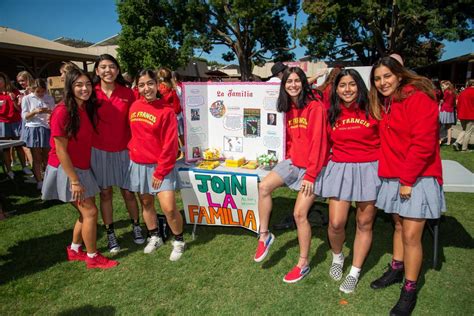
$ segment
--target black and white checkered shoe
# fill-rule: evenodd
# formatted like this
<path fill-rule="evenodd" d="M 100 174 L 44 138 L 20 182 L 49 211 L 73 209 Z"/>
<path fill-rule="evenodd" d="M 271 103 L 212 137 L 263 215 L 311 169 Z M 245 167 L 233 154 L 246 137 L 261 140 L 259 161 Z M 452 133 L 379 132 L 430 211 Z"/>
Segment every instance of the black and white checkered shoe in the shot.
<path fill-rule="evenodd" d="M 342 279 L 343 273 L 343 265 L 338 263 L 333 262 L 331 265 L 329 272 L 330 277 L 335 280 L 338 281 Z"/>
<path fill-rule="evenodd" d="M 340 287 L 339 290 L 347 294 L 354 292 L 358 282 L 358 279 L 350 275 L 347 275 Z"/>

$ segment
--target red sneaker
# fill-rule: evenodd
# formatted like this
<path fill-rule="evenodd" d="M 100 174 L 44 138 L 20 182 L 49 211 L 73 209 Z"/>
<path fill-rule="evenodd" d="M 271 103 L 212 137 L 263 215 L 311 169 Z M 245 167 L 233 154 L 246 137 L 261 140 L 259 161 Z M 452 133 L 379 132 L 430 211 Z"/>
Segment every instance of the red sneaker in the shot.
<path fill-rule="evenodd" d="M 92 258 L 90 258 L 86 253 L 86 264 L 88 269 L 98 268 L 101 269 L 107 269 L 112 268 L 118 265 L 119 263 L 118 261 L 112 260 L 103 256 L 103 255 L 98 252 L 97 252 L 96 256 Z"/>
<path fill-rule="evenodd" d="M 70 261 L 85 261 L 87 256 L 86 252 L 83 251 L 81 246 L 78 251 L 73 250 L 70 246 L 67 246 L 67 260 Z"/>
<path fill-rule="evenodd" d="M 308 266 L 301 268 L 297 266 L 295 266 L 288 274 L 287 273 L 283 279 L 283 281 L 286 283 L 295 283 L 299 281 L 305 277 L 310 271 L 310 267 Z"/>
<path fill-rule="evenodd" d="M 264 241 L 259 241 L 258 244 L 254 258 L 255 263 L 256 262 L 260 262 L 264 260 L 268 253 L 270 247 L 274 241 L 275 240 L 275 236 L 271 233 L 269 233 L 268 238 Z"/>

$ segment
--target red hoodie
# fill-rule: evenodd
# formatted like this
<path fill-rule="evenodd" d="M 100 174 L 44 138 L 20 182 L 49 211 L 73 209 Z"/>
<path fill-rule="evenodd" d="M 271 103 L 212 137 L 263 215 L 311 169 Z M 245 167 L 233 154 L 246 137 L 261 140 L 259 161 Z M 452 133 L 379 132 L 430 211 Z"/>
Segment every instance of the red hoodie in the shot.
<path fill-rule="evenodd" d="M 462 120 L 474 120 L 474 86 L 473 88 L 472 86 L 467 88 L 460 93 L 458 97 L 458 105 L 457 103 L 458 111 L 458 118 Z"/>
<path fill-rule="evenodd" d="M 348 108 L 341 104 L 341 112 L 334 126 L 331 131 L 330 136 L 332 144 L 332 153 L 331 160 L 335 162 L 343 162 L 356 163 L 377 161 L 379 158 L 380 140 L 379 131 L 379 125 L 378 121 L 370 116 L 367 120 L 365 111 L 360 110 L 357 103 L 352 103 Z"/>
<path fill-rule="evenodd" d="M 438 107 L 437 102 L 433 100 L 427 95 L 411 86 L 407 86 L 402 91 L 409 96 L 400 102 L 393 101 L 387 114 L 384 113 L 380 123 L 381 153 L 379 163 L 379 176 L 386 178 L 399 178 L 402 185 L 413 186 L 418 177 L 436 177 L 440 185 L 442 185 L 442 169 L 439 148 L 439 138 Z"/>
<path fill-rule="evenodd" d="M 132 138 L 128 144 L 130 159 L 136 163 L 145 164 L 158 164 L 153 176 L 162 180 L 174 168 L 178 146 L 177 121 L 173 110 L 160 99 L 156 100 L 151 103 L 147 102 L 143 97 L 133 103 L 130 109 L 129 118 Z"/>
<path fill-rule="evenodd" d="M 313 183 L 323 167 L 327 162 L 329 149 L 328 143 L 326 111 L 321 101 L 311 101 L 302 109 L 297 109 L 293 103 L 291 108 L 286 114 L 286 132 L 291 142 L 287 148 L 287 158 L 291 159 L 292 163 L 296 166 L 302 168 L 306 168 L 306 173 L 304 179 Z"/>
<path fill-rule="evenodd" d="M 180 103 L 179 97 L 174 89 L 169 87 L 162 83 L 160 84 L 159 85 L 159 93 L 160 93 L 162 97 L 161 98 L 164 102 L 165 103 L 172 107 L 175 113 L 176 114 L 177 114 L 181 113 L 182 109 Z"/>
<path fill-rule="evenodd" d="M 454 111 L 455 103 L 455 95 L 452 91 L 448 90 L 445 90 L 443 98 L 443 103 L 442 103 L 440 111 L 445 112 L 452 112 Z"/>

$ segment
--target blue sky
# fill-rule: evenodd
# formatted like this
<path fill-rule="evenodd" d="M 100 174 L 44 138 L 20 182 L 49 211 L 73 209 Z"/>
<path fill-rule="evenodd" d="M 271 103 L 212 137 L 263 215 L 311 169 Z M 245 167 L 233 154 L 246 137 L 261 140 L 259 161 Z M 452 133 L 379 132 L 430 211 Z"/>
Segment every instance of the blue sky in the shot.
<path fill-rule="evenodd" d="M 1 14 L 0 25 L 52 40 L 62 36 L 77 39 L 81 39 L 92 42 L 97 42 L 119 33 L 121 29 L 118 19 L 114 0 L 0 0 L 0 10 Z M 446 46 L 442 59 L 443 60 L 469 53 L 474 51 L 474 44 L 472 39 L 461 42 L 444 42 Z M 222 62 L 221 55 L 228 50 L 225 46 L 216 48 L 211 55 L 203 54 L 206 59 Z M 305 49 L 300 47 L 294 51 L 297 58 L 304 56 Z"/>

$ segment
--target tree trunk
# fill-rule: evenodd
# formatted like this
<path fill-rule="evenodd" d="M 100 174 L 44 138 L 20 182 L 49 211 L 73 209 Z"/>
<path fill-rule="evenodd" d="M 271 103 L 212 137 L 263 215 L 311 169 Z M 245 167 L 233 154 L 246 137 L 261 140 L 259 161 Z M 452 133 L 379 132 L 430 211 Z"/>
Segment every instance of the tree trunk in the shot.
<path fill-rule="evenodd" d="M 251 77 L 252 77 L 251 64 L 249 58 L 248 58 L 242 55 L 244 54 L 240 54 L 236 56 L 238 57 L 239 65 L 241 76 L 241 81 L 250 81 Z"/>

